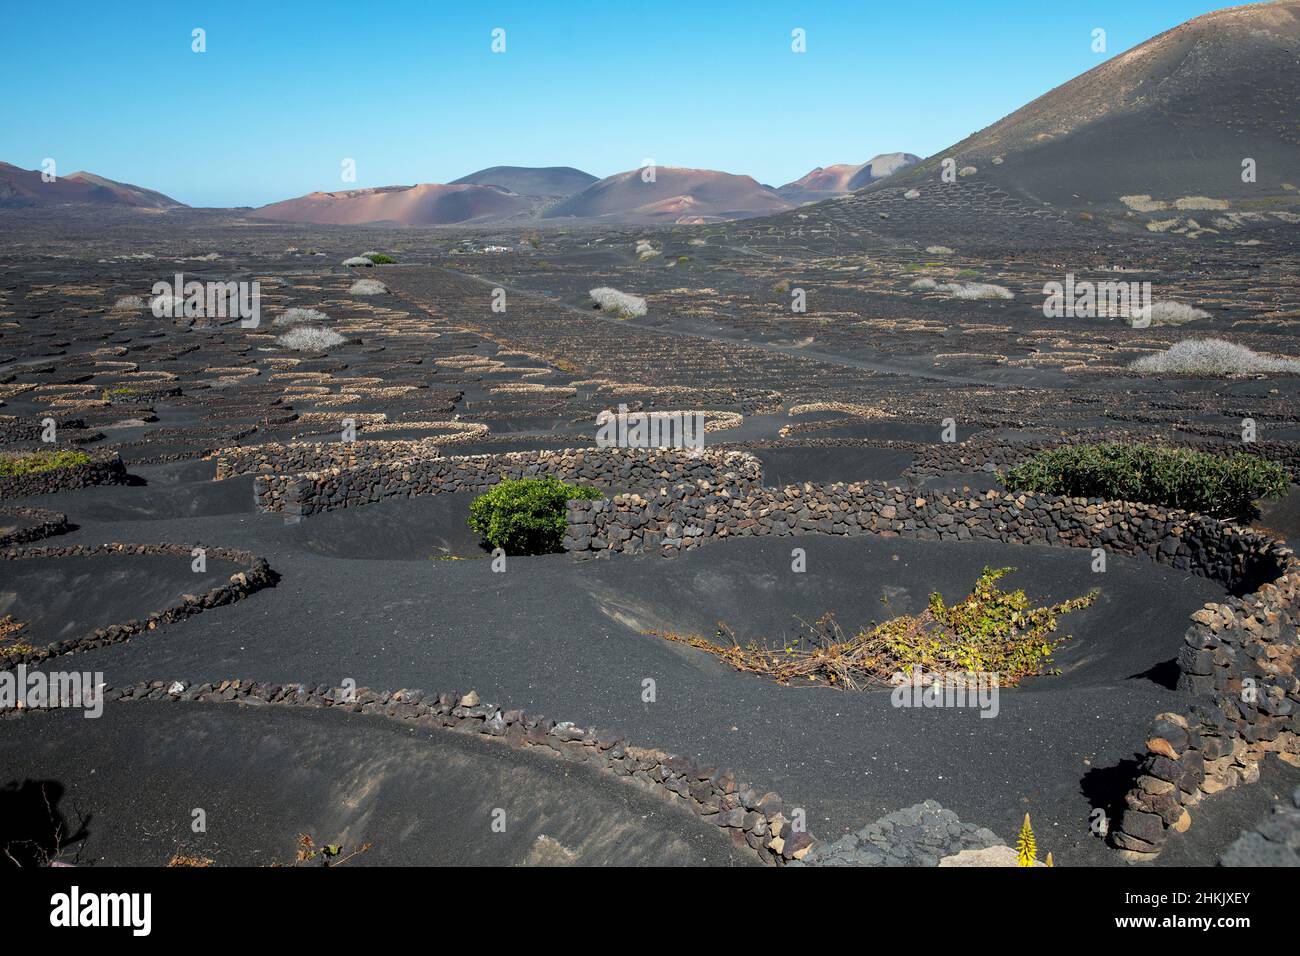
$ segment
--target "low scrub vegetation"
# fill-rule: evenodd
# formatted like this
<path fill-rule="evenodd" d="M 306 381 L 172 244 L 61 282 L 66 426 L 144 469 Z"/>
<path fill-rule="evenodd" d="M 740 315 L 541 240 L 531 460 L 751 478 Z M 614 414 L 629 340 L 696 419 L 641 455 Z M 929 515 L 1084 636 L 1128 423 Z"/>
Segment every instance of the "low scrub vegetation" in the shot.
<path fill-rule="evenodd" d="M 779 648 L 751 642 L 743 647 L 722 624 L 715 640 L 654 630 L 649 633 L 711 653 L 738 670 L 758 674 L 783 684 L 811 682 L 850 689 L 909 678 L 919 670 L 923 675 L 970 674 L 996 675 L 1000 687 L 1016 686 L 1024 677 L 1043 673 L 1051 668 L 1052 654 L 1066 638 L 1053 638 L 1060 615 L 1092 604 L 1097 592 L 1053 605 L 1033 607 L 1023 590 L 1003 591 L 997 582 L 1014 568 L 985 568 L 967 598 L 949 606 L 938 592 L 931 593 L 927 608 L 918 615 L 903 615 L 846 637 L 829 614 L 805 628 L 804 636 Z"/>
<path fill-rule="evenodd" d="M 90 456 L 85 452 L 69 450 L 37 451 L 27 454 L 0 454 L 0 478 L 15 477 L 48 472 L 90 463 Z"/>
<path fill-rule="evenodd" d="M 1232 377 L 1254 374 L 1285 373 L 1300 374 L 1300 360 L 1283 358 L 1257 353 L 1246 347 L 1217 338 L 1188 339 L 1175 344 L 1165 351 L 1142 357 L 1132 363 L 1132 368 L 1144 373 Z"/>
<path fill-rule="evenodd" d="M 356 845 L 351 848 L 342 843 L 317 845 L 309 834 L 299 834 L 297 848 L 293 862 L 288 864 L 273 862 L 269 865 L 274 868 L 318 866 L 327 868 L 341 866 L 358 856 L 367 852 L 374 846 L 368 842 Z M 211 860 L 196 864 L 200 866 L 210 865 Z M 176 864 L 180 865 L 197 865 L 195 864 Z"/>
<path fill-rule="evenodd" d="M 34 646 L 24 640 L 19 636 L 21 631 L 26 627 L 26 623 L 15 620 L 11 615 L 7 614 L 0 618 L 0 662 L 12 659 L 21 659 L 35 652 Z"/>
<path fill-rule="evenodd" d="M 111 403 L 118 402 L 128 402 L 140 396 L 143 392 L 138 388 L 127 385 L 121 385 L 104 389 L 101 393 L 101 400 Z"/>
<path fill-rule="evenodd" d="M 349 288 L 349 294 L 366 296 L 387 294 L 389 289 L 381 282 L 371 279 L 358 279 Z"/>
<path fill-rule="evenodd" d="M 494 548 L 501 548 L 509 555 L 535 555 L 560 551 L 567 523 L 567 502 L 571 500 L 597 500 L 604 494 L 596 488 L 570 486 L 553 477 L 504 480 L 470 504 L 469 526 Z"/>
<path fill-rule="evenodd" d="M 327 322 L 330 318 L 324 313 L 316 309 L 295 307 L 286 310 L 273 319 L 273 327 L 287 327 L 296 325 Z"/>
<path fill-rule="evenodd" d="M 1174 301 L 1158 301 L 1151 304 L 1150 324 L 1155 325 L 1181 325 L 1189 322 L 1211 317 L 1210 313 L 1205 310 Z"/>
<path fill-rule="evenodd" d="M 939 283 L 930 278 L 922 278 L 911 283 L 911 289 L 919 291 L 932 291 L 942 293 L 951 298 L 966 300 L 982 300 L 1001 299 L 1008 300 L 1014 298 L 1014 294 L 1004 287 L 995 284 L 972 282 L 949 282 Z"/>
<path fill-rule="evenodd" d="M 636 245 L 636 252 L 638 259 L 643 261 L 659 257 L 661 255 L 661 251 L 653 246 L 649 240 L 639 240 Z"/>
<path fill-rule="evenodd" d="M 1288 488 L 1288 477 L 1281 465 L 1258 456 L 1240 453 L 1227 457 L 1186 449 L 1157 445 L 1099 443 L 1063 446 L 1045 451 L 1008 470 L 1002 479 L 1009 490 L 1045 493 L 1065 496 L 1134 501 L 1208 514 L 1223 518 L 1247 518 L 1253 514 L 1256 500 L 1283 496 Z"/>
<path fill-rule="evenodd" d="M 621 292 L 615 289 L 607 287 L 601 287 L 590 290 L 589 294 L 593 300 L 602 311 L 608 312 L 616 315 L 620 318 L 631 318 L 645 315 L 647 311 L 646 299 L 640 297 Z"/>
<path fill-rule="evenodd" d="M 999 299 L 1008 300 L 1014 298 L 1013 293 L 1004 287 L 995 284 L 972 282 L 965 283 L 953 282 L 939 285 L 939 291 L 947 292 L 951 298 L 967 300 L 976 300 Z"/>
<path fill-rule="evenodd" d="M 302 325 L 296 325 L 276 340 L 283 347 L 294 351 L 323 352 L 344 342 L 344 337 L 327 328 Z"/>
<path fill-rule="evenodd" d="M 394 264 L 398 261 L 395 258 L 379 252 L 368 252 L 363 254 L 363 258 L 369 259 L 373 265 Z"/>

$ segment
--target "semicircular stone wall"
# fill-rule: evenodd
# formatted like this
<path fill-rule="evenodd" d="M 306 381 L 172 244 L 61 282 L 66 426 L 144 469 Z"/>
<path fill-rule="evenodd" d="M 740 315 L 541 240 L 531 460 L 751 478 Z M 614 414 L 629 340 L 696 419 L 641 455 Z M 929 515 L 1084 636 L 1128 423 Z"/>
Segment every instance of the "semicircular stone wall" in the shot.
<path fill-rule="evenodd" d="M 577 558 L 608 558 L 615 554 L 655 552 L 668 557 L 732 537 L 815 534 L 896 536 L 938 541 L 991 540 L 1007 543 L 1092 548 L 1141 557 L 1219 582 L 1232 596 L 1194 612 L 1177 662 L 1188 704 L 1177 713 L 1157 715 L 1148 739 L 1137 744 L 1141 769 L 1110 832 L 1111 843 L 1129 855 L 1148 857 L 1160 851 L 1170 829 L 1185 830 L 1191 819 L 1188 809 L 1206 795 L 1258 777 L 1258 761 L 1270 750 L 1300 766 L 1300 650 L 1296 640 L 1300 618 L 1300 565 L 1289 547 L 1265 534 L 1210 517 L 1130 502 L 991 492 L 978 496 L 923 493 L 881 482 L 718 490 L 682 484 L 649 499 L 633 493 L 602 500 L 569 502 L 565 548 Z"/>
<path fill-rule="evenodd" d="M 104 484 L 124 484 L 128 478 L 125 467 L 118 454 L 112 450 L 88 452 L 90 460 L 85 463 L 23 475 L 0 478 L 0 499 L 25 497 Z"/>
<path fill-rule="evenodd" d="M 297 516 L 363 505 L 392 497 L 406 498 L 460 491 L 484 491 L 501 480 L 544 476 L 601 487 L 656 492 L 678 483 L 703 483 L 711 488 L 740 490 L 759 486 L 762 479 L 761 462 L 746 452 L 710 450 L 692 454 L 667 449 L 587 448 L 439 457 L 436 447 L 423 442 L 368 442 L 274 445 L 225 450 L 217 457 L 217 481 L 240 474 L 255 474 L 254 499 L 259 510 Z"/>
<path fill-rule="evenodd" d="M 429 442 L 374 442 L 273 446 L 226 450 L 218 460 L 218 478 L 255 473 L 254 497 L 260 510 L 305 515 L 397 497 L 484 490 L 502 479 L 546 475 L 623 491 L 610 499 L 569 502 L 564 549 L 579 559 L 648 552 L 669 556 L 732 537 L 811 534 L 900 536 L 933 541 L 991 540 L 1006 543 L 1095 548 L 1144 558 L 1219 582 L 1231 596 L 1194 613 L 1178 663 L 1188 705 L 1176 713 L 1157 715 L 1147 741 L 1136 742 L 1142 767 L 1110 832 L 1111 843 L 1132 856 L 1157 854 L 1170 831 L 1187 828 L 1189 809 L 1205 795 L 1258 777 L 1258 760 L 1269 750 L 1300 763 L 1300 683 L 1296 679 L 1296 629 L 1300 619 L 1300 565 L 1286 544 L 1230 522 L 1141 503 L 992 492 L 981 495 L 934 493 L 877 482 L 794 485 L 779 489 L 763 488 L 761 461 L 747 452 L 709 449 L 698 455 L 667 449 L 586 448 L 441 458 Z M 996 443 L 986 449 L 956 447 L 936 453 L 961 457 L 960 466 L 988 469 L 1027 452 L 1024 443 Z M 927 459 L 918 470 L 955 464 Z"/>

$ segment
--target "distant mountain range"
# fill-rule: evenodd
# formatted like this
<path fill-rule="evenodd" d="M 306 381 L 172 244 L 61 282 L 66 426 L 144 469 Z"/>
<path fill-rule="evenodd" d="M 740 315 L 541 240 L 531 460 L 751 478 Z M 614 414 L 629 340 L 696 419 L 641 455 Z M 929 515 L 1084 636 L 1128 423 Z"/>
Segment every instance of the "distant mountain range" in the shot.
<path fill-rule="evenodd" d="M 512 221 L 562 221 L 688 224 L 735 220 L 771 214 L 854 191 L 918 160 L 910 153 L 890 153 L 861 164 L 820 168 L 778 190 L 759 183 L 751 177 L 712 170 L 660 167 L 632 170 L 601 179 L 573 167 L 541 167 L 495 166 L 469 174 L 449 184 L 426 184 L 315 192 L 260 207 L 247 213 L 250 218 L 270 221 L 344 225 L 383 224 L 402 226 L 482 225 Z M 162 194 L 79 171 L 46 184 L 38 172 L 0 163 L 0 207 L 82 205 L 166 209 L 189 208 Z"/>
<path fill-rule="evenodd" d="M 152 209 L 186 208 L 182 204 L 160 193 L 79 171 L 45 182 L 40 170 L 28 170 L 0 161 L 0 208 L 47 207 L 70 205 L 118 206 Z"/>
<path fill-rule="evenodd" d="M 867 185 L 919 159 L 910 153 L 890 153 L 860 164 L 818 170 L 780 190 L 759 183 L 751 177 L 717 171 L 663 166 L 626 171 L 601 179 L 571 167 L 497 166 L 472 173 L 447 185 L 432 184 L 311 194 L 259 208 L 250 214 L 254 218 L 282 221 L 345 224 L 380 223 L 414 226 L 490 223 L 517 220 L 593 222 L 691 224 L 750 218 L 788 210 L 804 202 L 836 197 Z"/>
<path fill-rule="evenodd" d="M 946 159 L 954 179 L 979 186 L 950 208 L 968 210 L 971 230 L 983 231 L 987 216 L 1000 207 L 1081 212 L 1110 208 L 1127 222 L 1153 231 L 1227 229 L 1263 219 L 1294 222 L 1300 162 L 1295 106 L 1300 100 L 1300 0 L 1281 0 L 1215 11 L 1182 24 L 1102 63 L 971 136 L 924 160 L 910 153 L 884 153 L 864 163 L 822 166 L 778 189 L 728 172 L 670 167 L 632 170 L 601 179 L 571 167 L 494 166 L 451 182 L 315 193 L 261 207 L 247 215 L 268 221 L 423 226 L 512 222 L 703 223 L 773 215 L 861 191 L 863 201 L 940 201 Z M 46 184 L 39 173 L 0 162 L 0 207 L 84 205 L 165 210 L 185 207 L 159 193 L 79 171 Z M 910 225 L 915 217 L 893 217 L 894 229 Z M 976 193 L 994 205 L 972 205 Z"/>

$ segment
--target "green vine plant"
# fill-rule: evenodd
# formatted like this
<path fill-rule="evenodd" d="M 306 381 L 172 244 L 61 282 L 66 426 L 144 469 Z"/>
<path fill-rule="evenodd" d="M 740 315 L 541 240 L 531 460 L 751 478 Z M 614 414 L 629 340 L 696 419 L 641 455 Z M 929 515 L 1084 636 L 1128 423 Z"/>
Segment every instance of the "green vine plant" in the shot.
<path fill-rule="evenodd" d="M 830 613 L 811 624 L 803 623 L 805 634 L 778 647 L 754 641 L 742 646 L 725 623 L 720 623 L 714 638 L 656 630 L 644 632 L 711 653 L 738 670 L 766 677 L 780 683 L 818 683 L 849 689 L 893 681 L 898 673 L 910 677 L 916 672 L 997 674 L 1001 687 L 1014 687 L 1026 676 L 1060 672 L 1052 667 L 1053 654 L 1068 637 L 1055 637 L 1059 616 L 1090 605 L 1097 599 L 1097 591 L 1053 605 L 1034 607 L 1022 588 L 1006 592 L 998 586 L 999 580 L 1015 568 L 984 568 L 967 598 L 949 606 L 938 592 L 931 593 L 927 608 L 918 615 L 902 615 L 846 637 Z"/>

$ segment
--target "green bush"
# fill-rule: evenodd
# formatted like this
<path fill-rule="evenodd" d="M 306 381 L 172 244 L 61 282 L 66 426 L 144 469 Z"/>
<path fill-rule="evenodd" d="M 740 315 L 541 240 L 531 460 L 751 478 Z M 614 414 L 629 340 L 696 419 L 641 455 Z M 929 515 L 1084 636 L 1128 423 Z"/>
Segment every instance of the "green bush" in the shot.
<path fill-rule="evenodd" d="M 121 385 L 102 390 L 101 397 L 102 400 L 112 403 L 120 400 L 125 402 L 140 394 L 141 390 L 133 386 Z"/>
<path fill-rule="evenodd" d="M 595 500 L 603 497 L 602 492 L 594 488 L 569 486 L 553 477 L 504 480 L 473 501 L 470 507 L 469 526 L 478 533 L 494 548 L 500 547 L 509 555 L 541 554 L 560 551 L 566 527 L 566 503 L 571 500 Z"/>
<path fill-rule="evenodd" d="M 1039 492 L 1066 496 L 1135 501 L 1208 514 L 1223 518 L 1248 519 L 1253 513 L 1257 499 L 1282 497 L 1288 489 L 1288 475 L 1279 464 L 1258 456 L 1240 453 L 1226 457 L 1193 450 L 1156 445 L 1099 443 L 1064 446 L 1046 451 L 1008 470 L 1002 478 L 1008 490 Z"/>
<path fill-rule="evenodd" d="M 374 264 L 394 264 L 398 261 L 394 258 L 382 253 L 371 253 L 364 256 Z"/>
<path fill-rule="evenodd" d="M 58 451 L 38 451 L 24 455 L 0 454 L 0 477 L 14 477 L 51 471 L 86 464 L 91 460 L 89 454 L 79 451 L 62 450 Z"/>

